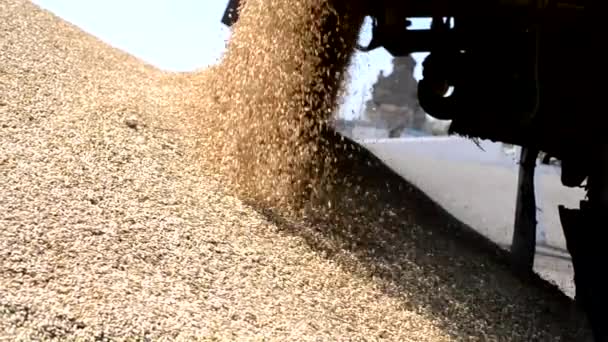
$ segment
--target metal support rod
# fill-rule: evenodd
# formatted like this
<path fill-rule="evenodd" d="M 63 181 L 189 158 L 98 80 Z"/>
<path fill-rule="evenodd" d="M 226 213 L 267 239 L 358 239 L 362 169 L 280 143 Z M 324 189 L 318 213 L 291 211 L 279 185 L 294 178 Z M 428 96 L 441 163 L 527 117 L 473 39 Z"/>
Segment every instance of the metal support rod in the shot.
<path fill-rule="evenodd" d="M 536 246 L 536 208 L 534 178 L 536 163 L 539 152 L 538 150 L 522 147 L 520 157 L 520 163 L 518 179 L 514 228 L 511 247 L 511 254 L 514 267 L 518 270 L 524 272 L 532 272 L 533 268 Z"/>

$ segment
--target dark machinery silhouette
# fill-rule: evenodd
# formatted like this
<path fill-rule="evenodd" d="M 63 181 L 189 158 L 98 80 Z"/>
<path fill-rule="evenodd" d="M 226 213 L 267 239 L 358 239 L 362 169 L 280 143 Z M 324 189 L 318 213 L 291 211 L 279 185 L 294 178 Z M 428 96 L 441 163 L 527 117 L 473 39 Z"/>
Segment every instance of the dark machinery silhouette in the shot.
<path fill-rule="evenodd" d="M 450 133 L 523 146 L 522 161 L 528 163 L 542 150 L 561 162 L 563 186 L 587 188 L 587 196 L 578 209 L 559 208 L 560 217 L 575 271 L 576 299 L 588 315 L 596 341 L 608 341 L 608 317 L 602 313 L 608 303 L 602 269 L 608 259 L 603 247 L 608 235 L 605 226 L 608 221 L 608 150 L 603 119 L 590 104 L 600 104 L 603 94 L 599 94 L 602 60 L 602 47 L 590 43 L 599 41 L 599 20 L 585 15 L 585 6 L 597 13 L 595 6 L 600 1 L 564 0 L 376 0 L 370 2 L 367 15 L 372 19 L 372 38 L 368 46 L 358 46 L 360 52 L 383 48 L 395 57 L 418 52 L 430 53 L 423 63 L 423 76 L 418 85 L 419 103 L 428 114 L 438 119 L 451 120 Z M 531 270 L 534 252 L 534 218 L 530 218 L 530 187 L 519 185 L 525 190 L 518 195 L 518 211 L 513 244 L 514 266 Z M 238 20 L 239 0 L 230 0 L 222 20 L 229 27 Z M 409 30 L 409 18 L 432 18 L 431 28 L 423 30 Z M 582 62 L 578 68 L 575 64 L 577 60 Z"/>

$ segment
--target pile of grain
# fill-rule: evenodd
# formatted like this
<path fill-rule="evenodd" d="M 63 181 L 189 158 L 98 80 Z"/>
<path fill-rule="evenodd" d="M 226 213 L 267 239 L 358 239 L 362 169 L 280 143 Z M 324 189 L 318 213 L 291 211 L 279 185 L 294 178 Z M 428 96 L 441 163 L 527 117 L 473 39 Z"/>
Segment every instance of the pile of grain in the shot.
<path fill-rule="evenodd" d="M 310 169 L 300 174 L 292 170 L 326 160 L 323 153 L 312 153 L 320 138 L 335 139 L 327 132 L 304 139 L 277 139 L 280 134 L 306 130 L 306 124 L 324 119 L 323 108 L 333 108 L 334 92 L 304 95 L 306 90 L 286 76 L 291 70 L 272 60 L 273 56 L 295 61 L 280 51 L 288 48 L 272 41 L 287 40 L 298 43 L 297 33 L 314 42 L 306 23 L 312 8 L 304 0 L 292 6 L 281 2 L 249 0 L 249 13 L 260 14 L 257 18 L 244 16 L 224 63 L 199 75 L 176 75 L 164 73 L 108 46 L 25 0 L 0 0 L 0 317 L 0 339 L 14 341 L 49 340 L 115 340 L 308 341 L 373 340 L 425 342 L 448 341 L 581 341 L 579 315 L 570 315 L 568 301 L 534 282 L 525 283 L 515 279 L 491 254 L 476 248 L 467 240 L 456 236 L 460 228 L 382 165 L 365 166 L 375 160 L 361 151 L 332 165 L 343 186 L 331 188 L 336 215 L 287 221 L 281 216 L 261 213 L 232 195 L 223 182 L 230 180 L 241 193 L 270 204 L 293 202 L 290 185 L 285 179 L 308 179 Z M 246 125 L 260 136 L 271 137 L 271 148 L 252 144 Z M 298 106 L 316 108 L 311 117 L 298 119 Z M 292 29 L 274 30 L 279 36 L 267 34 L 273 26 L 286 20 Z M 338 85 L 338 70 L 319 84 Z M 301 150 L 305 152 L 286 163 L 280 156 Z M 263 104 L 270 97 L 264 91 L 280 94 L 272 106 Z M 286 86 L 269 82 L 275 72 Z M 303 54 L 313 43 L 290 51 Z M 286 167 L 279 178 L 273 165 Z M 247 27 L 264 27 L 259 36 Z M 311 184 L 322 178 L 312 170 Z M 359 13 L 343 6 L 340 13 Z M 296 64 L 313 68 L 313 61 Z M 223 140 L 212 129 L 221 128 Z M 238 107 L 229 97 L 241 99 Z M 258 110 L 244 112 L 247 105 Z M 283 142 L 288 148 L 275 150 Z"/>

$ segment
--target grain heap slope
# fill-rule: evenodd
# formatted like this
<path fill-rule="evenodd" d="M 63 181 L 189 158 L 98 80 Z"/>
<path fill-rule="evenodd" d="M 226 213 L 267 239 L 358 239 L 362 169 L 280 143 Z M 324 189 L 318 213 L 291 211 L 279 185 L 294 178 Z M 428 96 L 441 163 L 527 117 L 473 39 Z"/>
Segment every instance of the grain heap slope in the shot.
<path fill-rule="evenodd" d="M 538 341 L 577 340 L 578 323 L 570 318 L 567 305 L 537 287 L 516 281 L 488 255 L 473 249 L 438 229 L 451 222 L 419 201 L 413 190 L 380 165 L 371 171 L 361 167 L 338 169 L 357 186 L 332 189 L 344 201 L 336 210 L 344 210 L 342 217 L 287 222 L 253 209 L 231 194 L 214 166 L 213 134 L 201 135 L 201 122 L 211 122 L 209 115 L 223 116 L 204 105 L 216 99 L 202 97 L 200 80 L 217 80 L 221 65 L 202 74 L 178 75 L 162 72 L 88 35 L 25 0 L 0 1 L 0 339 L 15 340 L 133 339 L 146 336 L 155 340 L 275 340 L 280 341 L 333 340 L 443 341 L 523 340 L 529 336 Z M 372 204 L 355 193 L 377 194 Z M 356 165 L 364 165 L 371 157 L 360 153 Z M 370 175 L 366 182 L 354 181 Z"/>

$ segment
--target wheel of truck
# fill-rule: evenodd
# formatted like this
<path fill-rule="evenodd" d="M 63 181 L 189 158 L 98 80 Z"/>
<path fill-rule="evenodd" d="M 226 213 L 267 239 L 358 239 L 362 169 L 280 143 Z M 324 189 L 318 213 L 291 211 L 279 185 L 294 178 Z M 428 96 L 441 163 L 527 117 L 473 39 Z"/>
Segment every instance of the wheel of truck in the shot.
<path fill-rule="evenodd" d="M 587 315 L 596 342 L 608 341 L 608 316 L 603 312 L 608 306 L 608 280 L 605 280 L 604 268 L 608 263 L 608 250 L 605 245 L 608 237 L 608 143 L 594 149 L 593 153 L 588 151 L 588 163 L 583 167 L 588 167 L 587 180 L 587 198 L 580 202 L 580 209 L 569 209 L 559 205 L 559 212 L 568 251 L 571 256 L 574 270 L 575 300 Z M 579 175 L 580 171 L 567 169 L 577 165 L 566 159 L 562 166 L 562 172 Z M 582 182 L 581 176 L 576 180 Z M 570 186 L 581 185 L 574 183 Z"/>

